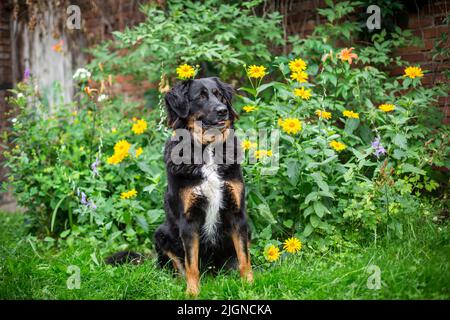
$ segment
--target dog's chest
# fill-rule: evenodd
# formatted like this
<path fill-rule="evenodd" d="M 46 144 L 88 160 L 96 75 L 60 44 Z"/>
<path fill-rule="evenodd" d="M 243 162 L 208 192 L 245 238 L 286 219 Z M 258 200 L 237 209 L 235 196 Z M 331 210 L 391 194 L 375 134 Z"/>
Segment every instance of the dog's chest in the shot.
<path fill-rule="evenodd" d="M 214 163 L 211 149 L 207 149 L 208 153 L 208 157 L 206 157 L 205 162 L 201 169 L 203 177 L 202 183 L 196 187 L 193 192 L 206 198 L 207 203 L 205 213 L 205 221 L 203 227 L 203 234 L 207 240 L 214 242 L 218 223 L 220 223 L 220 217 L 219 212 L 222 204 L 223 194 L 223 181 L 220 176 L 218 170 L 218 165 Z"/>

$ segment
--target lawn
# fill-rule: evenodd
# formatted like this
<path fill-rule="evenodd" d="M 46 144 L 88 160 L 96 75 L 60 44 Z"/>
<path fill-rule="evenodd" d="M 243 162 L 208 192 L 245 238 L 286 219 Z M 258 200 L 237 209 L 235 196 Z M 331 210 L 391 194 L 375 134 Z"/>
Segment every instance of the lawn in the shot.
<path fill-rule="evenodd" d="M 403 239 L 382 240 L 376 244 L 339 251 L 315 252 L 306 245 L 299 256 L 292 256 L 271 266 L 255 266 L 255 282 L 252 286 L 241 282 L 236 272 L 225 272 L 217 276 L 203 275 L 200 299 L 450 299 L 450 228 L 446 223 L 435 224 L 431 220 L 413 224 L 405 231 Z M 43 249 L 46 246 L 37 246 L 26 240 L 22 227 L 23 215 L 2 213 L 0 219 L 0 299 L 183 299 L 185 287 L 183 280 L 172 275 L 169 271 L 157 269 L 154 259 L 148 259 L 141 266 L 130 265 L 114 267 L 94 263 L 91 255 L 96 249 L 86 241 L 77 242 L 73 247 Z M 69 290 L 66 283 L 69 276 L 66 269 L 71 265 L 77 265 L 81 271 L 80 289 Z M 366 271 L 369 265 L 377 265 L 381 272 L 381 289 L 368 289 L 367 282 L 371 274 Z"/>

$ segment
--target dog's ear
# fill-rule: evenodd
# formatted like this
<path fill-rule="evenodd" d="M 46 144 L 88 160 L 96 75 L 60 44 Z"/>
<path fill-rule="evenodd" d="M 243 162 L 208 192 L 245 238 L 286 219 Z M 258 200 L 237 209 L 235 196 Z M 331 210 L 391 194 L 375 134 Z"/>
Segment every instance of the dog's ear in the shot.
<path fill-rule="evenodd" d="M 227 84 L 223 82 L 217 77 L 212 77 L 212 78 L 217 84 L 219 89 L 220 89 L 222 94 L 226 101 L 227 106 L 231 115 L 232 115 L 232 120 L 238 119 L 239 117 L 237 113 L 232 106 L 232 101 L 234 94 L 235 91 L 233 87 L 229 84 Z"/>
<path fill-rule="evenodd" d="M 184 119 L 188 116 L 189 112 L 189 100 L 188 96 L 190 84 L 190 81 L 184 81 L 180 83 L 171 88 L 171 89 L 165 96 L 165 103 L 168 114 L 168 125 L 173 128 L 177 128 L 177 123 L 179 119 Z"/>

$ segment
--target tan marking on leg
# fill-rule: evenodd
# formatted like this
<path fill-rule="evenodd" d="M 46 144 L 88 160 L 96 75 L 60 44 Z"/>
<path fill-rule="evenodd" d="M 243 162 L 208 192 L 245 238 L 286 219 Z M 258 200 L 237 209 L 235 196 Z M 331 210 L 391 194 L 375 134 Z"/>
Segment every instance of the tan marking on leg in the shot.
<path fill-rule="evenodd" d="M 241 200 L 241 196 L 244 186 L 242 182 L 240 181 L 235 180 L 231 180 L 225 182 L 229 189 L 235 202 L 238 209 L 240 209 Z"/>
<path fill-rule="evenodd" d="M 188 188 L 181 189 L 180 194 L 181 200 L 182 198 L 183 207 L 183 211 L 186 216 L 189 216 L 189 212 L 190 208 L 194 205 L 196 199 L 196 195 L 191 187 L 186 187 Z"/>
<path fill-rule="evenodd" d="M 249 249 L 249 242 L 247 242 L 247 255 L 244 249 L 242 240 L 238 233 L 234 231 L 231 236 L 235 250 L 237 255 L 240 273 L 241 277 L 248 281 L 249 283 L 253 283 L 253 275 L 251 265 Z"/>
<path fill-rule="evenodd" d="M 183 275 L 185 274 L 183 265 L 182 264 L 180 260 L 176 255 L 169 251 L 165 252 L 165 254 L 169 257 L 172 262 L 174 268 L 178 273 Z"/>
<path fill-rule="evenodd" d="M 199 252 L 199 239 L 197 234 L 194 234 L 190 249 L 189 260 L 187 253 L 185 259 L 186 280 L 187 286 L 186 293 L 190 295 L 197 296 L 199 293 L 199 270 L 198 266 Z"/>

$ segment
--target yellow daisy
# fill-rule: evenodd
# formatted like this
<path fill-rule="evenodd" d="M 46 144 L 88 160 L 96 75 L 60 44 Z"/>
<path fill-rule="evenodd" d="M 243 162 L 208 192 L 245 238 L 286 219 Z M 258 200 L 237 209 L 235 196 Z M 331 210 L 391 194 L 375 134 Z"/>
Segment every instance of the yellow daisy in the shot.
<path fill-rule="evenodd" d="M 299 88 L 294 89 L 294 95 L 298 96 L 305 100 L 309 100 L 312 95 L 310 89 L 306 89 L 303 87 Z"/>
<path fill-rule="evenodd" d="M 326 120 L 331 119 L 331 113 L 326 111 L 316 110 L 315 113 L 319 118 L 327 119 Z"/>
<path fill-rule="evenodd" d="M 263 78 L 266 74 L 266 67 L 262 66 L 251 65 L 247 70 L 247 75 L 251 78 L 260 79 L 258 78 Z"/>
<path fill-rule="evenodd" d="M 295 59 L 289 62 L 289 67 L 292 72 L 298 72 L 303 71 L 307 69 L 307 63 L 303 60 L 300 58 L 296 59 Z"/>
<path fill-rule="evenodd" d="M 408 77 L 412 79 L 416 78 L 416 77 L 420 78 L 424 75 L 422 70 L 420 67 L 410 66 L 411 67 L 407 67 L 404 71 L 405 72 L 404 77 Z"/>
<path fill-rule="evenodd" d="M 334 140 L 329 143 L 330 147 L 332 147 L 334 150 L 339 152 L 347 148 L 348 147 L 344 144 L 335 140 Z"/>
<path fill-rule="evenodd" d="M 256 150 L 254 154 L 256 159 L 260 159 L 264 157 L 271 157 L 273 155 L 272 150 Z"/>
<path fill-rule="evenodd" d="M 134 189 L 132 189 L 132 190 L 124 192 L 121 193 L 121 198 L 123 199 L 127 199 L 131 198 L 136 197 L 137 193 L 138 192 Z"/>
<path fill-rule="evenodd" d="M 273 262 L 279 259 L 280 255 L 279 248 L 275 247 L 274 245 L 270 245 L 265 251 L 265 255 L 266 259 L 270 262 Z"/>
<path fill-rule="evenodd" d="M 359 114 L 349 110 L 345 110 L 344 112 L 343 110 L 343 116 L 347 117 L 348 118 L 352 118 L 357 119 L 359 118 Z"/>
<path fill-rule="evenodd" d="M 284 241 L 284 245 L 283 246 L 284 250 L 285 250 L 290 253 L 295 253 L 301 250 L 302 246 L 301 241 L 298 239 L 294 237 L 293 237 Z"/>
<path fill-rule="evenodd" d="M 131 146 L 131 144 L 125 140 L 121 140 L 115 144 L 114 149 L 115 153 L 118 154 L 128 154 L 128 152 Z"/>
<path fill-rule="evenodd" d="M 247 105 L 242 108 L 246 113 L 249 113 L 253 111 L 257 110 L 257 107 L 255 106 Z"/>
<path fill-rule="evenodd" d="M 306 72 L 302 71 L 298 72 L 293 72 L 291 75 L 291 79 L 294 80 L 295 80 L 301 83 L 303 82 L 307 82 L 308 80 L 308 74 Z"/>
<path fill-rule="evenodd" d="M 195 70 L 192 66 L 185 64 L 184 64 L 175 69 L 178 76 L 178 78 L 185 80 L 188 79 L 193 78 L 195 74 Z"/>
<path fill-rule="evenodd" d="M 127 154 L 124 154 L 114 153 L 113 156 L 112 156 L 107 159 L 107 163 L 113 165 L 119 164 L 119 163 L 123 161 Z"/>
<path fill-rule="evenodd" d="M 390 112 L 394 110 L 395 108 L 396 107 L 392 104 L 382 104 L 377 108 L 380 110 L 387 113 L 388 112 Z"/>
<path fill-rule="evenodd" d="M 143 133 L 147 128 L 147 123 L 144 119 L 140 119 L 135 122 L 132 127 L 132 131 L 137 135 L 139 135 Z"/>
<path fill-rule="evenodd" d="M 258 145 L 257 144 L 252 142 L 249 140 L 243 140 L 241 144 L 243 150 L 248 150 L 252 148 L 254 148 Z"/>
<path fill-rule="evenodd" d="M 136 149 L 135 155 L 137 159 L 143 152 L 143 148 L 142 147 L 138 147 L 140 148 Z"/>
<path fill-rule="evenodd" d="M 286 118 L 286 119 L 282 121 L 281 126 L 284 132 L 288 133 L 289 134 L 296 134 L 302 130 L 302 125 L 299 119 L 295 118 Z"/>

